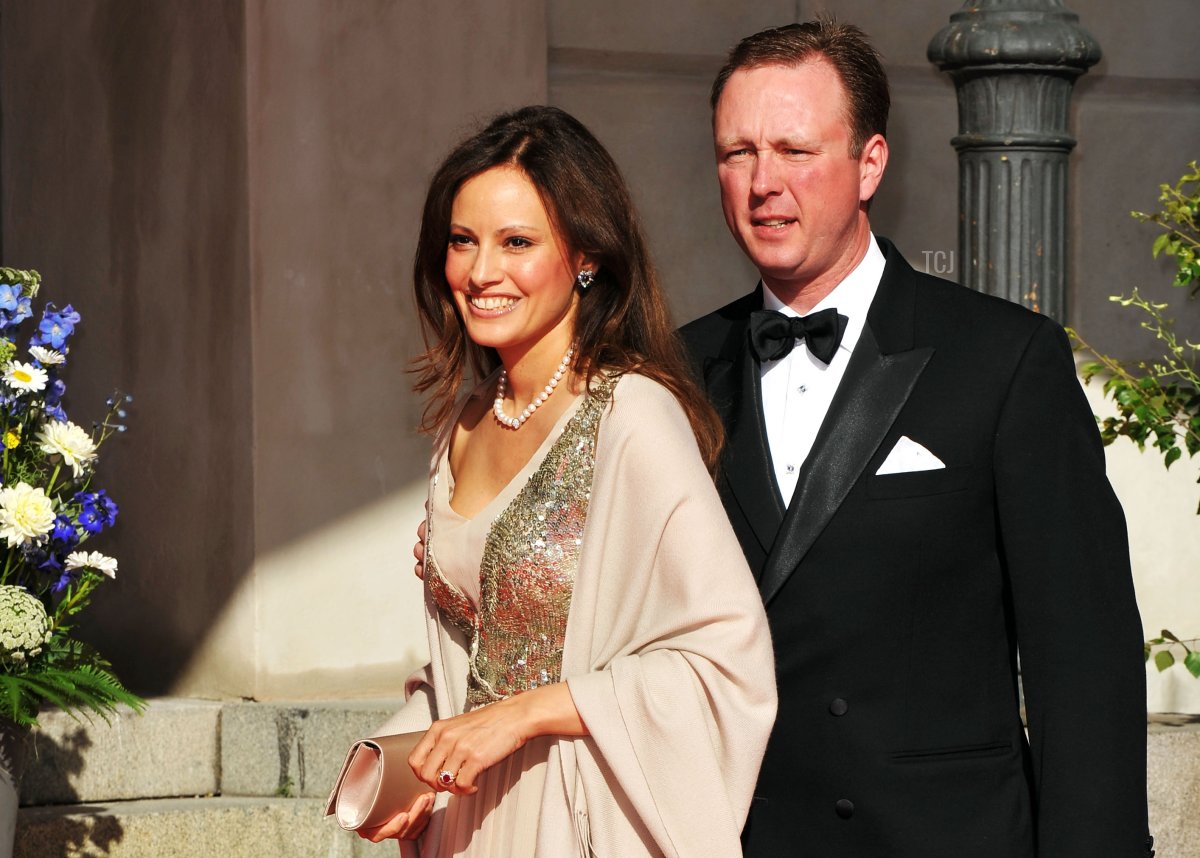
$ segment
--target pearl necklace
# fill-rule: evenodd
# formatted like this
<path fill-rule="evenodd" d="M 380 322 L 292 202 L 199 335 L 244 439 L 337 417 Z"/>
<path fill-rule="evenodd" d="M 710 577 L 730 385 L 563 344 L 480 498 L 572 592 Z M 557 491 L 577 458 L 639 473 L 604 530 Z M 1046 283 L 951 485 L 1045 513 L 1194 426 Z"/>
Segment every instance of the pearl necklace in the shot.
<path fill-rule="evenodd" d="M 493 412 L 496 421 L 502 425 L 513 430 L 519 429 L 548 398 L 553 392 L 567 371 L 574 353 L 573 344 L 565 354 L 553 375 L 545 387 L 517 417 L 511 417 L 504 411 L 504 400 L 508 379 L 506 370 L 501 369 L 497 385 L 496 397 L 494 401 Z"/>

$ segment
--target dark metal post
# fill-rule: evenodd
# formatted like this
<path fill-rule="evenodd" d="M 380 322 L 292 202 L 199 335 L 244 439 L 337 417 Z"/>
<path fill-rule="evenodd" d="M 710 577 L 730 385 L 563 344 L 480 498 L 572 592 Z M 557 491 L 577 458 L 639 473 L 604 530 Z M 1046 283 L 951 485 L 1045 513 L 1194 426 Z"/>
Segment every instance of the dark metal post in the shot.
<path fill-rule="evenodd" d="M 1061 0 L 970 0 L 929 43 L 928 59 L 952 76 L 958 95 L 959 133 L 951 142 L 959 153 L 959 247 L 964 286 L 1013 300 L 1065 323 L 1067 159 L 1076 141 L 1068 132 L 1069 103 L 1075 79 L 1101 58 L 1099 44 L 1078 23 L 1078 16 L 1065 8 Z"/>

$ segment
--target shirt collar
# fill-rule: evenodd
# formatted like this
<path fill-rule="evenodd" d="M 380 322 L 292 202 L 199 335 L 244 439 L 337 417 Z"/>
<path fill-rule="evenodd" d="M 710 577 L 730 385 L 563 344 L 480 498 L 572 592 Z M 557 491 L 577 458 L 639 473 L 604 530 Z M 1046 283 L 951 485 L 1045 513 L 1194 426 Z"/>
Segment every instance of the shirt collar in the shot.
<path fill-rule="evenodd" d="M 866 254 L 856 267 L 827 295 L 813 307 L 810 313 L 832 307 L 849 320 L 839 347 L 852 352 L 865 324 L 867 314 L 886 266 L 886 260 L 872 232 Z M 781 300 L 762 282 L 763 309 L 774 310 L 788 316 L 799 316 L 797 312 Z"/>

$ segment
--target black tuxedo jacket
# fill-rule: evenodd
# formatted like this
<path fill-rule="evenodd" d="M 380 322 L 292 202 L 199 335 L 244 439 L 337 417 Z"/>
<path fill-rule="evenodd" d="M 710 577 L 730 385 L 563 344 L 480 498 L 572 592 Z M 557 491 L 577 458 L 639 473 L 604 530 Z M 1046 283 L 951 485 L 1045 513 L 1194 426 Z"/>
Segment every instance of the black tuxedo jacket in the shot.
<path fill-rule="evenodd" d="M 718 487 L 767 606 L 776 651 L 779 709 L 744 837 L 747 857 L 830 856 L 841 858 L 1090 858 L 1148 855 L 1145 783 L 1145 700 L 1141 626 L 1132 589 L 1124 516 L 1105 476 L 1102 448 L 1061 327 L 1019 306 L 914 271 L 888 241 L 879 240 L 888 262 L 860 339 L 787 508 L 778 495 L 763 424 L 758 364 L 747 348 L 748 316 L 763 305 L 758 291 L 688 325 L 682 331 L 696 368 L 728 431 Z M 877 476 L 877 470 L 902 435 L 924 445 L 947 466 L 939 470 Z M 1019 713 L 1018 658 L 1021 666 L 1029 732 L 1027 742 Z"/>

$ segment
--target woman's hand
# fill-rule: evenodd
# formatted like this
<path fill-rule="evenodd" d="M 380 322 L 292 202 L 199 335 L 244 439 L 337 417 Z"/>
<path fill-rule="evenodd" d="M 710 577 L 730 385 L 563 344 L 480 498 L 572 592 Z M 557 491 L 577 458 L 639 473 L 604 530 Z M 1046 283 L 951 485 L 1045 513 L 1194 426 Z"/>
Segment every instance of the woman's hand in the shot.
<path fill-rule="evenodd" d="M 409 763 L 419 779 L 436 790 L 447 791 L 457 795 L 470 795 L 477 791 L 476 779 L 482 772 L 514 753 L 529 740 L 541 735 L 554 734 L 569 736 L 588 735 L 565 683 L 556 683 L 517 695 L 451 718 L 434 722 L 410 756 Z M 454 778 L 449 785 L 439 782 L 440 772 L 449 772 Z"/>
<path fill-rule="evenodd" d="M 417 541 L 414 545 L 412 552 L 416 561 L 414 568 L 414 572 L 417 578 L 423 580 L 424 576 L 424 564 L 425 554 L 424 545 L 427 523 L 427 519 L 422 519 L 417 529 Z"/>
<path fill-rule="evenodd" d="M 432 812 L 435 797 L 434 793 L 426 793 L 419 796 L 407 810 L 399 813 L 383 824 L 373 828 L 361 828 L 356 831 L 360 837 L 376 843 L 386 839 L 414 840 L 421 835 L 428 823 Z"/>

